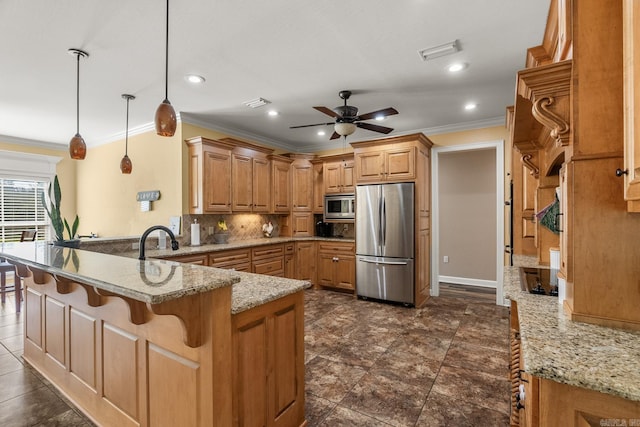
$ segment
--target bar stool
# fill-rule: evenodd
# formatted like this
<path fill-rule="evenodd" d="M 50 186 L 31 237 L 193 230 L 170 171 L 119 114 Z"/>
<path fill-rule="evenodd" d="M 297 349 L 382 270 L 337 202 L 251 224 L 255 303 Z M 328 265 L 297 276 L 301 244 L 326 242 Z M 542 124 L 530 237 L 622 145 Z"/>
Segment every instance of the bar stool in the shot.
<path fill-rule="evenodd" d="M 6 301 L 6 293 L 13 291 L 15 292 L 16 308 L 16 312 L 20 312 L 22 296 L 21 294 L 22 288 L 22 284 L 15 265 L 9 262 L 5 259 L 0 260 L 0 300 L 3 305 Z M 22 231 L 20 242 L 29 241 L 34 241 L 36 236 L 36 232 L 31 230 Z M 13 272 L 14 276 L 14 282 L 13 286 L 7 286 L 6 283 L 7 274 Z"/>

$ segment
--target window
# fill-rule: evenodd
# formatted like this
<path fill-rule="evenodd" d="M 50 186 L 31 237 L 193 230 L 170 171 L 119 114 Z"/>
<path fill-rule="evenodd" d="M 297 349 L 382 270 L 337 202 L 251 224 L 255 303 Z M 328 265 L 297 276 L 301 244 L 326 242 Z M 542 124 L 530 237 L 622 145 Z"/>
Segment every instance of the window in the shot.
<path fill-rule="evenodd" d="M 48 223 L 48 217 L 41 203 L 41 197 L 46 193 L 48 186 L 48 181 L 43 181 L 12 179 L 6 179 L 0 178 L 0 237 L 2 242 L 13 242 L 20 241 L 22 230 L 36 230 L 36 240 L 43 240 L 47 239 Z"/>

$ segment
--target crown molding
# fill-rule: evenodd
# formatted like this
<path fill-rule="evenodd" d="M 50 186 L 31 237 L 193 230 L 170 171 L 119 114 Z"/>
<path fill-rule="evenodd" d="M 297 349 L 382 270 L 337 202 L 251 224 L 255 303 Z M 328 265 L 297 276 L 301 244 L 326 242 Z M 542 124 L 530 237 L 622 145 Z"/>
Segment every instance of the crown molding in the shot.
<path fill-rule="evenodd" d="M 48 141 L 44 141 L 25 138 L 16 137 L 5 135 L 0 135 L 0 142 L 19 145 L 26 146 L 49 149 L 59 151 L 67 151 L 67 145 Z"/>

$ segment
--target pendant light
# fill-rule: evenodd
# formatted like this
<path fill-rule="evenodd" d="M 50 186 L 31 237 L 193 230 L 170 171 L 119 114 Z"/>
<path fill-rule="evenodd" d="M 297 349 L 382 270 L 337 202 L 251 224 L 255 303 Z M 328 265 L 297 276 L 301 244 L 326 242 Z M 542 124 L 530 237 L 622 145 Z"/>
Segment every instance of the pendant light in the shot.
<path fill-rule="evenodd" d="M 132 170 L 132 163 L 128 155 L 128 131 L 129 125 L 128 127 L 129 113 L 129 101 L 135 99 L 135 96 L 127 94 L 121 94 L 122 98 L 126 99 L 126 122 L 125 145 L 125 154 L 120 163 L 120 169 L 123 174 L 131 174 Z"/>
<path fill-rule="evenodd" d="M 72 48 L 67 51 L 72 55 L 76 55 L 77 61 L 76 101 L 77 111 L 77 127 L 75 136 L 70 140 L 69 149 L 71 158 L 77 160 L 83 160 L 86 155 L 86 144 L 79 132 L 79 81 L 80 59 L 82 57 L 89 57 L 88 53 L 79 49 Z"/>
<path fill-rule="evenodd" d="M 156 133 L 161 136 L 172 137 L 175 133 L 177 125 L 177 121 L 175 111 L 168 99 L 168 54 L 169 32 L 169 0 L 166 0 L 166 28 L 165 51 L 165 99 L 157 108 L 155 116 L 155 123 Z"/>

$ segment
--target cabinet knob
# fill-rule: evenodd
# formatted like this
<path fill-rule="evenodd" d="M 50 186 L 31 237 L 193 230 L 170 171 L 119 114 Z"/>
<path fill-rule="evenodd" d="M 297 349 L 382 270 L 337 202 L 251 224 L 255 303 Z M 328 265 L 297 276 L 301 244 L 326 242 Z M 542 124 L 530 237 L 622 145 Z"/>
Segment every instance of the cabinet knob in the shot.
<path fill-rule="evenodd" d="M 629 172 L 628 169 L 623 170 L 619 168 L 617 169 L 616 169 L 615 173 L 617 177 L 622 177 L 624 175 L 628 175 Z"/>

